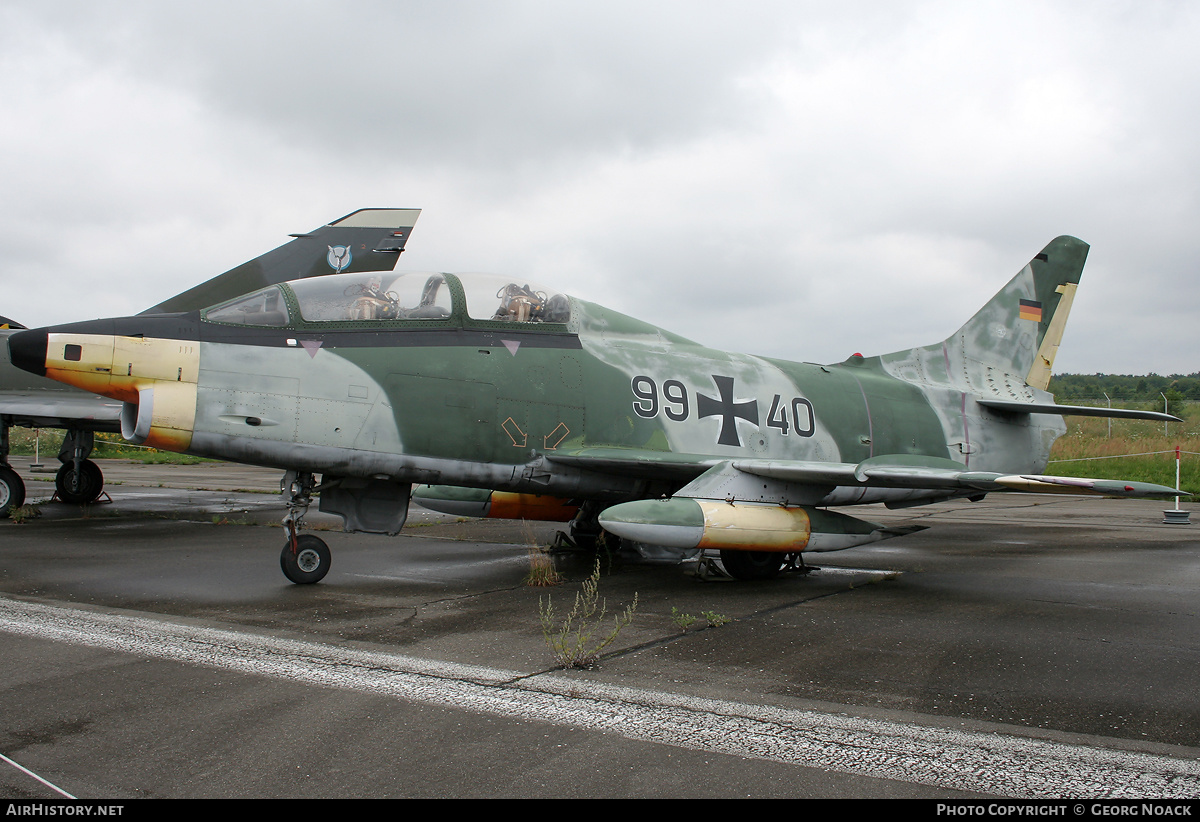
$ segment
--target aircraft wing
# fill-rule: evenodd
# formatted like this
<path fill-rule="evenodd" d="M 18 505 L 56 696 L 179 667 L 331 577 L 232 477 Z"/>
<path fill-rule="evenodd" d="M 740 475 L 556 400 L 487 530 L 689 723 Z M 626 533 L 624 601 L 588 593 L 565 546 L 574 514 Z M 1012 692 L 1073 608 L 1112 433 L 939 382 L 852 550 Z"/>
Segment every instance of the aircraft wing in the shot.
<path fill-rule="evenodd" d="M 0 391 L 0 414 L 10 418 L 13 425 L 35 428 L 66 427 L 67 423 L 76 424 L 87 423 L 86 427 L 96 431 L 119 432 L 122 403 L 111 399 L 78 392 L 71 395 L 61 392 L 48 391 L 38 394 L 4 391 Z"/>
<path fill-rule="evenodd" d="M 1151 497 L 1187 494 L 1169 487 L 1146 482 L 1068 477 L 1037 474 L 1008 474 L 965 470 L 963 465 L 948 459 L 903 455 L 877 457 L 858 463 L 745 459 L 724 460 L 696 455 L 655 452 L 635 452 L 624 449 L 580 449 L 569 454 L 546 454 L 549 461 L 589 471 L 685 482 L 675 496 L 715 499 L 732 497 L 740 500 L 785 501 L 789 504 L 814 503 L 814 491 L 822 496 L 836 488 L 876 488 L 945 491 L 957 497 L 972 492 L 1018 491 L 1040 493 L 1078 494 L 1121 497 Z"/>
<path fill-rule="evenodd" d="M 710 468 L 724 461 L 710 456 L 653 451 L 640 451 L 622 448 L 583 448 L 565 452 L 559 451 L 545 455 L 549 462 L 573 467 L 592 472 L 642 478 L 688 482 L 703 474 Z"/>
<path fill-rule="evenodd" d="M 1010 490 L 1041 493 L 1080 494 L 1120 497 L 1150 497 L 1188 494 L 1166 486 L 1137 481 L 1098 479 L 1032 474 L 1008 474 L 965 470 L 953 460 L 895 457 L 877 457 L 858 464 L 746 460 L 735 460 L 730 463 L 737 470 L 755 476 L 804 484 L 826 484 L 835 481 L 837 486 L 992 492 Z"/>

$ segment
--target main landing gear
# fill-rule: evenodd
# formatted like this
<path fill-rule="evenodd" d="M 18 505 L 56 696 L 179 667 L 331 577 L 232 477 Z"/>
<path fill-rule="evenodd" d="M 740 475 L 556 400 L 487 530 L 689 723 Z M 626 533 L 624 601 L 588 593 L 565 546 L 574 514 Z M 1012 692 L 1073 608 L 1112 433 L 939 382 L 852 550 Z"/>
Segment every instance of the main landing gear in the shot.
<path fill-rule="evenodd" d="M 10 467 L 6 464 L 0 464 L 0 518 L 5 518 L 9 516 L 10 512 L 24 505 L 25 493 L 24 484 L 19 475 Z"/>
<path fill-rule="evenodd" d="M 71 504 L 88 504 L 98 499 L 103 492 L 104 480 L 100 467 L 88 458 L 94 447 L 94 431 L 79 429 L 68 429 L 57 457 L 62 464 L 55 475 L 56 497 L 63 502 Z M 13 418 L 6 416 L 0 419 L 0 518 L 5 518 L 14 510 L 23 506 L 26 495 L 26 488 L 21 478 L 8 463 L 9 445 L 9 431 Z"/>
<path fill-rule="evenodd" d="M 784 571 L 793 573 L 806 574 L 819 569 L 814 566 L 809 566 L 804 563 L 802 553 L 791 553 L 721 549 L 720 554 L 721 564 L 729 576 L 739 580 L 754 581 L 773 579 Z"/>
<path fill-rule="evenodd" d="M 22 506 L 25 498 L 25 487 L 21 478 L 8 464 L 10 419 L 4 416 L 0 421 L 0 519 L 8 516 L 10 512 Z"/>
<path fill-rule="evenodd" d="M 760 580 L 771 579 L 778 575 L 783 566 L 785 554 L 774 552 L 730 550 L 720 550 L 720 556 L 721 562 L 728 574 L 736 579 L 745 580 Z"/>
<path fill-rule="evenodd" d="M 104 480 L 102 472 L 98 465 L 88 458 L 94 447 L 94 431 L 75 429 L 68 429 L 60 448 L 58 458 L 62 464 L 56 474 L 55 482 L 58 499 L 64 503 L 82 505 L 89 504 L 98 499 L 103 492 Z"/>
<path fill-rule="evenodd" d="M 287 538 L 280 557 L 281 568 L 285 576 L 294 584 L 313 584 L 325 577 L 331 565 L 331 553 L 326 543 L 316 536 L 309 534 L 300 535 L 296 533 L 303 523 L 303 518 L 312 502 L 312 494 L 316 484 L 312 472 L 288 472 L 284 475 L 282 491 L 289 511 L 282 521 Z"/>
<path fill-rule="evenodd" d="M 91 503 L 98 499 L 103 491 L 104 480 L 102 472 L 98 465 L 88 458 L 79 462 L 71 461 L 63 464 L 56 473 L 55 483 L 57 496 L 62 502 L 83 505 Z"/>
<path fill-rule="evenodd" d="M 601 508 L 594 500 L 586 500 L 582 504 L 575 516 L 568 524 L 568 532 L 557 531 L 555 546 L 564 546 L 586 551 L 595 551 L 605 548 L 606 539 L 610 537 L 601 527 L 598 518 Z"/>

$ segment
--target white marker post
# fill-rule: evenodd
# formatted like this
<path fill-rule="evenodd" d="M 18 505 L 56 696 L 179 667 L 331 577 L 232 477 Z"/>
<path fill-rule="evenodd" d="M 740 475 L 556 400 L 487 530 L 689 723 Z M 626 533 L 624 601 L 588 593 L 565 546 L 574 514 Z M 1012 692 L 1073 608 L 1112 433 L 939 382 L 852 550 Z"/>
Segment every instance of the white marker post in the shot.
<path fill-rule="evenodd" d="M 1174 509 L 1164 511 L 1164 516 L 1163 523 L 1168 524 L 1190 524 L 1190 512 L 1180 509 L 1179 498 L 1178 494 L 1175 498 L 1175 505 Z M 1176 482 L 1175 489 L 1180 491 L 1181 461 L 1181 449 L 1178 444 L 1175 449 L 1176 463 Z"/>

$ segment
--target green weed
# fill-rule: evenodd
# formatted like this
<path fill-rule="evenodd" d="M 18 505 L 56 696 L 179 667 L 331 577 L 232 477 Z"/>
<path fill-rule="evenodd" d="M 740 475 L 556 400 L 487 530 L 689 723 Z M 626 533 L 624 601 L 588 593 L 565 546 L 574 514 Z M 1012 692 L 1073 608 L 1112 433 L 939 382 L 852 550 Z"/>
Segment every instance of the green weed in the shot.
<path fill-rule="evenodd" d="M 30 520 L 41 516 L 41 512 L 38 505 L 28 503 L 9 511 L 8 518 L 15 524 L 22 524 Z"/>
<path fill-rule="evenodd" d="M 679 627 L 681 631 L 686 631 L 697 619 L 695 616 L 679 611 L 676 607 L 672 607 L 671 612 L 671 619 Z"/>
<path fill-rule="evenodd" d="M 638 601 L 636 592 L 632 604 L 614 618 L 611 629 L 604 633 L 603 623 L 606 613 L 606 601 L 598 595 L 601 562 L 597 559 L 592 575 L 583 582 L 582 590 L 576 594 L 574 605 L 563 619 L 558 616 L 549 596 L 539 598 L 539 615 L 545 641 L 559 664 L 564 667 L 589 668 L 597 662 L 605 648 L 612 644 L 620 633 L 633 619 Z"/>

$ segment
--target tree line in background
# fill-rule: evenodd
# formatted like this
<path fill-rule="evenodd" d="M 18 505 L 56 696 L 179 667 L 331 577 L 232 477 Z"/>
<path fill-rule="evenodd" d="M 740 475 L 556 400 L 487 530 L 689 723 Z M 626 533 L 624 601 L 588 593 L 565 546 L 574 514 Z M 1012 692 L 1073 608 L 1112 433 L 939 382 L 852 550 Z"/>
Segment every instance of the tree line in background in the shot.
<path fill-rule="evenodd" d="M 1152 373 L 1143 376 L 1106 374 L 1057 374 L 1052 377 L 1048 390 L 1055 396 L 1057 403 L 1068 404 L 1072 401 L 1097 400 L 1103 402 L 1106 395 L 1115 401 L 1157 403 L 1161 405 L 1163 396 L 1171 403 L 1187 400 L 1200 400 L 1200 372 L 1184 375 L 1179 374 L 1163 376 Z"/>

